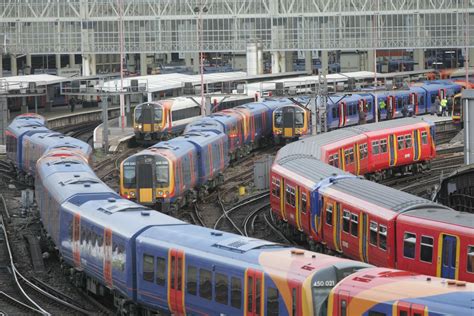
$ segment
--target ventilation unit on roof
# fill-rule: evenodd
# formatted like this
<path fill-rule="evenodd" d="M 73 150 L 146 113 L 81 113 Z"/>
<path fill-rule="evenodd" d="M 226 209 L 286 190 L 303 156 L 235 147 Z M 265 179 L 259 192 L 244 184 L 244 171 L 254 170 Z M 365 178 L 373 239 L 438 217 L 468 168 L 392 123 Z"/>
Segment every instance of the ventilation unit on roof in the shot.
<path fill-rule="evenodd" d="M 253 249 L 261 248 L 262 247 L 276 245 L 275 243 L 270 242 L 261 240 L 249 239 L 241 237 L 233 237 L 235 238 L 230 238 L 214 244 L 213 246 L 218 248 L 225 249 L 232 251 L 235 251 L 243 253 Z"/>

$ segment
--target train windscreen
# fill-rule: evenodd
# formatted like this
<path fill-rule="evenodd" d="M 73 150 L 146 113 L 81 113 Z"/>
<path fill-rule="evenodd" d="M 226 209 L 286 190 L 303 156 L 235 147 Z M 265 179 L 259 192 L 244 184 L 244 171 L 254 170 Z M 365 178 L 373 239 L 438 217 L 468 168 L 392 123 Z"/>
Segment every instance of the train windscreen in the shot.
<path fill-rule="evenodd" d="M 169 164 L 168 162 L 165 158 L 161 157 L 155 157 L 155 161 L 156 183 L 156 187 L 159 188 L 165 188 L 169 186 Z"/>
<path fill-rule="evenodd" d="M 135 171 L 136 165 L 136 157 L 132 157 L 123 162 L 123 184 L 124 188 L 129 188 L 127 189 L 134 188 L 136 185 L 136 169 Z"/>

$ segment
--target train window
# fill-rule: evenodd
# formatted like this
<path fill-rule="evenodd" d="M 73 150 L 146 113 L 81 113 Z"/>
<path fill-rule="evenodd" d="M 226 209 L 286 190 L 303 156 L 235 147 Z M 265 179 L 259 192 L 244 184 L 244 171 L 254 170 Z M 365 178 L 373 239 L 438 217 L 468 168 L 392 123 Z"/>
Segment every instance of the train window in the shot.
<path fill-rule="evenodd" d="M 361 160 L 367 158 L 368 154 L 368 151 L 367 144 L 363 144 L 359 145 L 360 158 Z"/>
<path fill-rule="evenodd" d="M 359 228 L 358 221 L 358 215 L 354 214 L 351 214 L 351 235 L 355 237 L 358 237 L 358 226 Z"/>
<path fill-rule="evenodd" d="M 301 195 L 301 209 L 302 213 L 306 214 L 307 208 L 307 194 L 304 192 L 302 192 Z"/>
<path fill-rule="evenodd" d="M 303 110 L 299 109 L 297 109 L 295 117 L 295 127 L 298 128 L 303 128 L 304 126 L 304 114 Z"/>
<path fill-rule="evenodd" d="M 397 109 L 401 109 L 403 106 L 403 98 L 398 98 L 397 101 Z"/>
<path fill-rule="evenodd" d="M 338 112 L 336 107 L 333 107 L 332 112 L 332 114 L 333 118 L 337 118 L 338 116 Z"/>
<path fill-rule="evenodd" d="M 270 287 L 268 288 L 267 289 L 267 315 L 270 316 L 278 316 L 279 314 L 279 300 L 278 302 L 279 293 L 277 289 Z"/>
<path fill-rule="evenodd" d="M 349 149 L 344 151 L 345 155 L 345 162 L 346 164 L 350 164 L 354 162 L 354 153 L 353 149 Z"/>
<path fill-rule="evenodd" d="M 367 109 L 368 113 L 371 113 L 372 111 L 372 103 L 371 102 L 367 102 Z"/>
<path fill-rule="evenodd" d="M 347 304 L 346 300 L 341 300 L 341 310 L 340 312 L 341 316 L 347 316 Z"/>
<path fill-rule="evenodd" d="M 411 135 L 405 135 L 405 140 L 406 148 L 411 148 L 412 146 L 412 139 Z"/>
<path fill-rule="evenodd" d="M 326 224 L 331 225 L 332 225 L 333 221 L 333 206 L 332 204 L 328 204 L 326 210 Z"/>
<path fill-rule="evenodd" d="M 154 122 L 157 124 L 161 123 L 162 121 L 163 114 L 162 116 L 163 111 L 161 107 L 155 107 L 154 112 Z"/>
<path fill-rule="evenodd" d="M 350 212 L 345 210 L 343 212 L 343 231 L 347 233 L 349 233 L 350 225 Z"/>
<path fill-rule="evenodd" d="M 405 148 L 405 146 L 404 137 L 402 136 L 398 136 L 397 138 L 398 150 L 401 150 Z"/>
<path fill-rule="evenodd" d="M 216 302 L 221 304 L 228 305 L 228 279 L 227 275 L 219 273 L 215 273 L 215 290 L 214 288 L 215 295 L 215 300 Z"/>
<path fill-rule="evenodd" d="M 248 312 L 252 312 L 253 310 L 253 278 L 252 276 L 248 276 L 247 279 L 247 284 L 248 288 L 247 299 L 248 305 L 247 303 Z"/>
<path fill-rule="evenodd" d="M 383 250 L 386 250 L 387 248 L 386 241 L 387 243 L 387 227 L 383 225 L 379 225 L 379 248 Z"/>
<path fill-rule="evenodd" d="M 334 154 L 333 156 L 334 158 L 333 162 L 334 162 L 333 166 L 335 167 L 339 167 L 339 154 Z"/>
<path fill-rule="evenodd" d="M 197 295 L 197 268 L 189 265 L 187 269 L 187 284 L 186 282 L 187 293 L 193 295 Z"/>
<path fill-rule="evenodd" d="M 387 151 L 387 141 L 386 139 L 382 139 L 381 141 L 380 139 L 380 153 L 386 153 Z"/>
<path fill-rule="evenodd" d="M 378 226 L 376 222 L 372 221 L 370 221 L 370 244 L 376 246 L 377 246 L 377 239 L 378 229 L 377 231 Z"/>
<path fill-rule="evenodd" d="M 374 311 L 369 311 L 368 316 L 386 316 L 386 314 L 382 312 Z"/>
<path fill-rule="evenodd" d="M 231 279 L 231 306 L 238 309 L 241 309 L 241 296 L 242 292 L 241 287 L 241 281 L 239 278 L 233 277 Z"/>
<path fill-rule="evenodd" d="M 375 155 L 379 154 L 380 150 L 379 152 L 379 141 L 372 141 L 372 154 Z"/>
<path fill-rule="evenodd" d="M 422 144 L 426 145 L 428 143 L 427 132 L 425 131 L 424 130 L 421 134 Z"/>
<path fill-rule="evenodd" d="M 156 259 L 156 279 L 155 281 L 157 285 L 164 286 L 165 284 L 166 263 L 166 261 L 164 258 L 158 257 Z"/>
<path fill-rule="evenodd" d="M 420 105 L 424 105 L 425 99 L 424 101 L 424 96 L 421 96 L 420 99 L 419 103 Z"/>
<path fill-rule="evenodd" d="M 415 257 L 416 239 L 416 235 L 412 233 L 404 233 L 404 244 L 403 249 L 404 257 L 414 259 Z"/>
<path fill-rule="evenodd" d="M 273 183 L 272 191 L 272 195 L 279 198 L 280 196 L 280 180 L 278 179 L 272 178 L 272 185 Z"/>
<path fill-rule="evenodd" d="M 399 316 L 408 316 L 408 312 L 406 311 L 400 311 L 399 314 Z"/>
<path fill-rule="evenodd" d="M 144 254 L 143 257 L 143 279 L 144 281 L 153 282 L 154 278 L 154 257 L 150 255 Z"/>
<path fill-rule="evenodd" d="M 471 246 L 471 245 L 467 247 L 467 272 L 469 272 L 474 273 L 474 246 Z"/>
<path fill-rule="evenodd" d="M 291 206 L 295 207 L 295 188 L 292 187 L 288 185 L 286 187 L 286 203 L 290 205 Z"/>
<path fill-rule="evenodd" d="M 421 261 L 432 263 L 433 249 L 433 238 L 428 236 L 421 236 L 420 258 Z"/>
<path fill-rule="evenodd" d="M 431 103 L 434 104 L 436 100 L 437 96 L 437 94 L 432 94 L 431 97 Z M 436 110 L 438 110 L 437 108 Z"/>
<path fill-rule="evenodd" d="M 200 297 L 201 297 L 208 300 L 212 300 L 212 273 L 208 270 L 204 269 L 200 269 L 199 276 L 200 281 L 199 284 L 199 291 Z"/>
<path fill-rule="evenodd" d="M 168 161 L 164 158 L 160 157 L 156 157 L 155 159 L 156 185 L 157 188 L 163 188 L 168 186 L 169 178 L 169 172 Z"/>

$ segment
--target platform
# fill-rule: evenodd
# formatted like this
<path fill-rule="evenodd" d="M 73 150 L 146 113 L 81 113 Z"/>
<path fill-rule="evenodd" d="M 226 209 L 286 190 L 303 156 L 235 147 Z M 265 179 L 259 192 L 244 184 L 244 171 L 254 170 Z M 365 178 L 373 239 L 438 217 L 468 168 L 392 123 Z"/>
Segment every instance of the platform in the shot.
<path fill-rule="evenodd" d="M 124 142 L 126 142 L 134 137 L 134 132 L 133 128 L 131 124 L 123 129 L 119 126 L 119 118 L 114 118 L 116 119 L 109 120 L 109 145 L 108 152 L 116 152 L 121 144 Z M 94 131 L 93 139 L 94 145 L 93 143 L 94 149 L 99 149 L 103 148 L 103 124 L 100 124 Z"/>

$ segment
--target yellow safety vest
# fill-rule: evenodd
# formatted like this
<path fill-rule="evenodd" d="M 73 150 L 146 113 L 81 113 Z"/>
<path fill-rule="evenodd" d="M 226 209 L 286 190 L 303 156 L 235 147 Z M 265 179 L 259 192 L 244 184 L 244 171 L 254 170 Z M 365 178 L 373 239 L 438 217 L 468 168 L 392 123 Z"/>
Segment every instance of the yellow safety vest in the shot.
<path fill-rule="evenodd" d="M 440 103 L 443 108 L 447 106 L 447 100 L 446 99 L 442 99 Z"/>

